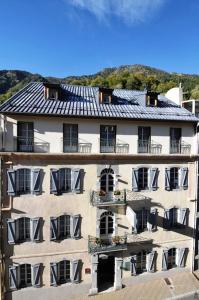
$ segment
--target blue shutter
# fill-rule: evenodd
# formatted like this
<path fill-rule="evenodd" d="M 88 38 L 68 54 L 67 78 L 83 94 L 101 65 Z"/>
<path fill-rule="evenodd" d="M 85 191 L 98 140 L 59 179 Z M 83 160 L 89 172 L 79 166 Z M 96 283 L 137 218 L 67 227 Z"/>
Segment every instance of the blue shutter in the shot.
<path fill-rule="evenodd" d="M 73 233 L 72 237 L 76 239 L 80 238 L 80 229 L 81 217 L 80 215 L 76 215 L 72 217 L 73 223 Z"/>
<path fill-rule="evenodd" d="M 188 222 L 188 208 L 180 208 L 179 211 L 179 224 L 186 226 Z"/>
<path fill-rule="evenodd" d="M 164 229 L 167 229 L 168 230 L 171 226 L 172 209 L 165 209 L 164 214 L 164 218 L 163 223 Z"/>
<path fill-rule="evenodd" d="M 15 196 L 16 194 L 16 174 L 15 170 L 11 169 L 8 169 L 7 172 L 7 194 L 11 196 Z"/>
<path fill-rule="evenodd" d="M 156 255 L 156 251 L 151 251 L 151 252 L 147 254 L 147 271 L 153 273 L 151 272 L 155 272 Z"/>
<path fill-rule="evenodd" d="M 16 242 L 16 221 L 12 219 L 7 219 L 7 235 L 8 243 L 11 244 L 15 244 Z"/>
<path fill-rule="evenodd" d="M 31 240 L 37 242 L 39 242 L 41 239 L 41 218 L 37 217 L 38 218 L 33 218 L 30 220 L 31 224 Z"/>
<path fill-rule="evenodd" d="M 168 250 L 163 250 L 162 263 L 162 270 L 165 271 L 168 269 Z"/>
<path fill-rule="evenodd" d="M 165 171 L 165 190 L 170 191 L 171 190 L 170 177 L 170 168 L 166 168 Z"/>
<path fill-rule="evenodd" d="M 50 217 L 50 240 L 53 241 L 58 239 L 58 218 L 52 217 Z"/>
<path fill-rule="evenodd" d="M 72 169 L 72 179 L 71 177 L 72 181 L 72 191 L 76 193 L 82 193 L 83 191 L 83 179 L 84 171 L 81 169 Z"/>
<path fill-rule="evenodd" d="M 185 263 L 187 252 L 188 249 L 186 248 L 182 248 L 178 249 L 178 267 L 183 268 L 181 267 L 185 267 Z"/>
<path fill-rule="evenodd" d="M 9 288 L 12 290 L 17 290 L 19 286 L 19 266 L 15 265 L 9 266 L 9 270 L 8 268 L 9 274 Z"/>
<path fill-rule="evenodd" d="M 32 265 L 31 268 L 31 276 L 32 286 L 36 287 L 40 287 L 41 285 L 41 274 L 42 264 L 39 263 L 39 264 Z"/>
<path fill-rule="evenodd" d="M 138 191 L 138 169 L 137 168 L 133 168 L 132 171 L 132 190 L 136 192 Z"/>
<path fill-rule="evenodd" d="M 54 169 L 51 169 L 50 172 L 51 172 L 50 175 L 50 193 L 57 195 L 58 195 L 59 191 L 59 174 L 58 170 Z"/>
<path fill-rule="evenodd" d="M 158 186 L 158 168 L 151 168 L 150 171 L 150 189 L 154 191 L 157 190 Z"/>
<path fill-rule="evenodd" d="M 74 260 L 72 261 L 71 262 L 71 282 L 75 283 L 79 283 L 80 281 L 80 275 L 81 261 L 79 260 Z"/>
<path fill-rule="evenodd" d="M 37 195 L 41 194 L 42 190 L 41 183 L 42 178 L 41 177 L 41 169 L 33 169 L 32 172 L 32 182 L 33 180 L 32 185 L 33 192 L 36 196 Z"/>
<path fill-rule="evenodd" d="M 50 263 L 50 285 L 53 286 L 57 286 L 58 284 L 58 267 L 57 263 Z"/>
<path fill-rule="evenodd" d="M 181 178 L 180 183 L 180 187 L 184 189 L 184 190 L 188 189 L 188 168 L 181 168 L 180 171 L 181 176 L 179 177 Z"/>

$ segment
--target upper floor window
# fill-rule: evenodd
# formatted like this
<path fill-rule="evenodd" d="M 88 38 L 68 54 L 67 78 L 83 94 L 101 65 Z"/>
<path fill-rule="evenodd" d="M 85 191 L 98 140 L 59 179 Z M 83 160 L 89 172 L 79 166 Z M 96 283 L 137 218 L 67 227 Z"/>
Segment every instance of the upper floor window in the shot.
<path fill-rule="evenodd" d="M 24 152 L 33 152 L 34 150 L 34 127 L 33 122 L 18 122 L 17 125 L 17 151 Z"/>
<path fill-rule="evenodd" d="M 144 190 L 148 189 L 148 168 L 139 168 L 138 171 L 138 189 L 140 190 Z"/>
<path fill-rule="evenodd" d="M 11 290 L 16 290 L 21 288 L 25 288 L 31 286 L 36 287 L 40 287 L 41 285 L 41 280 L 42 264 L 37 264 L 33 265 L 27 264 L 16 264 L 9 266 L 9 286 Z"/>
<path fill-rule="evenodd" d="M 16 219 L 8 219 L 7 222 L 7 236 L 8 242 L 9 244 L 13 244 L 20 243 L 28 241 L 39 242 L 41 239 L 41 229 L 42 225 L 41 218 L 37 217 L 33 218 L 23 217 Z"/>
<path fill-rule="evenodd" d="M 61 239 L 72 238 L 76 239 L 80 238 L 81 234 L 81 216 L 79 215 L 67 215 L 65 214 L 58 217 L 51 217 L 50 220 L 50 238 L 52 241 L 63 240 Z"/>
<path fill-rule="evenodd" d="M 148 230 L 149 231 L 155 231 L 157 228 L 157 209 L 155 208 L 148 209 L 142 208 L 144 209 L 132 211 L 132 231 L 133 233 L 137 233 Z"/>
<path fill-rule="evenodd" d="M 113 218 L 114 216 L 112 212 L 108 211 L 103 213 L 102 214 L 100 218 L 100 235 L 106 235 L 104 236 L 112 235 L 114 231 L 114 223 Z"/>
<path fill-rule="evenodd" d="M 143 167 L 139 168 L 133 168 L 132 171 L 132 189 L 133 191 L 148 190 L 148 189 L 153 190 L 157 190 L 158 186 L 158 176 L 159 172 L 157 168 L 150 168 Z"/>
<path fill-rule="evenodd" d="M 102 104 L 111 104 L 112 102 L 112 95 L 113 91 L 112 89 L 104 88 L 99 88 L 99 102 Z"/>
<path fill-rule="evenodd" d="M 83 177 L 84 173 L 82 169 L 81 169 L 80 169 L 60 168 L 62 169 L 51 169 L 50 184 L 50 191 L 52 194 L 59 195 L 63 193 L 70 192 L 81 193 L 83 190 Z"/>
<path fill-rule="evenodd" d="M 139 126 L 138 129 L 138 153 L 150 153 L 151 151 L 151 129 L 152 128 L 148 127 Z"/>
<path fill-rule="evenodd" d="M 100 152 L 103 153 L 114 153 L 116 150 L 116 126 L 108 125 L 101 125 L 100 128 Z"/>
<path fill-rule="evenodd" d="M 185 267 L 186 260 L 188 249 L 189 248 L 174 248 L 176 247 L 168 249 L 163 250 L 162 263 L 162 269 L 163 271 L 177 267 Z"/>
<path fill-rule="evenodd" d="M 177 153 L 181 153 L 181 137 L 182 135 L 181 130 L 182 132 L 181 128 L 170 128 L 170 153 L 172 154 Z"/>
<path fill-rule="evenodd" d="M 156 268 L 156 257 L 157 259 L 156 251 L 151 251 L 149 252 L 145 250 L 144 250 L 136 254 L 134 254 L 131 258 L 131 275 L 136 275 L 147 271 L 150 272 L 154 272 Z"/>
<path fill-rule="evenodd" d="M 100 191 L 105 194 L 109 192 L 113 192 L 114 188 L 114 172 L 113 170 L 109 168 L 110 169 L 105 168 L 107 169 L 102 170 L 101 174 L 100 183 Z"/>
<path fill-rule="evenodd" d="M 80 282 L 81 272 L 81 261 L 79 260 L 71 260 L 73 261 L 67 260 L 63 260 L 58 262 L 50 264 L 50 282 L 51 286 L 56 286 L 67 283 L 67 282 L 78 283 Z"/>
<path fill-rule="evenodd" d="M 60 95 L 61 89 L 60 90 L 60 85 L 58 84 L 48 83 L 44 83 L 45 91 L 44 89 L 45 93 L 45 99 L 54 100 L 58 100 Z"/>
<path fill-rule="evenodd" d="M 64 124 L 63 127 L 63 152 L 78 152 L 78 125 L 76 124 Z"/>
<path fill-rule="evenodd" d="M 173 168 L 166 168 L 165 171 L 165 189 L 169 191 L 172 190 L 181 189 L 179 188 L 186 190 L 184 189 L 188 189 L 188 168 L 185 167 L 181 168 L 175 167 L 171 167 Z"/>
<path fill-rule="evenodd" d="M 141 209 L 143 210 L 136 211 L 137 223 L 137 232 L 141 232 L 146 230 L 148 229 L 147 225 L 149 213 L 149 211 L 145 209 Z"/>
<path fill-rule="evenodd" d="M 164 224 L 163 224 L 165 229 L 168 229 L 176 227 L 183 227 L 187 226 L 188 222 L 188 212 L 189 212 L 187 208 L 180 208 L 172 207 L 174 208 L 166 209 L 165 208 L 164 217 Z"/>
<path fill-rule="evenodd" d="M 20 168 L 16 170 L 11 168 L 7 170 L 7 193 L 12 196 L 24 194 L 34 194 L 36 195 L 41 194 L 42 190 L 42 170 L 40 169 Z"/>

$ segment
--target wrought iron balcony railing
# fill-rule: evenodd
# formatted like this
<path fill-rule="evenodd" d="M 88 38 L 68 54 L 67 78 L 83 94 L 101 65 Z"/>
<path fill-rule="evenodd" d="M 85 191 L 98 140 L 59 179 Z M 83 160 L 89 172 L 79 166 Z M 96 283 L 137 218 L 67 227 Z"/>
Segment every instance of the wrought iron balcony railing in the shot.
<path fill-rule="evenodd" d="M 19 137 L 15 137 L 14 146 L 14 151 L 21 152 L 31 152 L 42 153 L 46 153 L 50 152 L 50 144 L 38 138 L 32 137 L 31 138 L 23 137 L 17 136 Z"/>
<path fill-rule="evenodd" d="M 113 192 L 104 193 L 103 191 L 92 191 L 91 196 L 91 202 L 93 206 L 100 206 L 119 205 L 125 205 L 126 203 L 126 191 L 124 190 L 117 190 Z"/>
<path fill-rule="evenodd" d="M 88 236 L 88 252 L 91 253 L 99 253 L 111 251 L 117 251 L 126 250 L 127 248 L 127 237 L 125 236 L 117 236 L 105 239 L 103 238 L 99 238 L 91 236 Z"/>
<path fill-rule="evenodd" d="M 121 141 L 117 141 L 114 139 L 108 139 L 110 140 L 104 139 L 100 139 L 100 152 L 103 153 L 123 153 L 121 154 L 129 153 L 129 144 Z"/>
<path fill-rule="evenodd" d="M 153 141 L 148 140 L 144 141 L 146 140 L 138 140 L 138 153 L 142 153 L 155 154 L 161 154 L 162 150 L 162 145 Z"/>
<path fill-rule="evenodd" d="M 181 142 L 175 141 L 171 141 L 170 144 L 170 154 L 180 154 L 189 155 L 191 152 L 191 145 L 183 141 Z"/>
<path fill-rule="evenodd" d="M 61 140 L 62 148 L 64 153 L 91 153 L 92 144 L 84 141 L 81 141 L 77 139 L 65 139 L 65 138 Z"/>

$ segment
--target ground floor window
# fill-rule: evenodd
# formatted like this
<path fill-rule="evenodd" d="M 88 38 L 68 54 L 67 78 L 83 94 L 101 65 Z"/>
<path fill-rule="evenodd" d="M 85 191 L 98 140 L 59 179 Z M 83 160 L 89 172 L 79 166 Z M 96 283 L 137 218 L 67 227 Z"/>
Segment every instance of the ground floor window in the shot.
<path fill-rule="evenodd" d="M 29 264 L 23 264 L 21 265 L 20 266 L 20 288 L 22 288 L 27 287 L 32 285 L 31 276 L 31 265 Z"/>
<path fill-rule="evenodd" d="M 135 275 L 140 274 L 147 271 L 147 251 L 142 251 L 132 256 L 131 261 L 131 271 L 132 275 Z"/>
<path fill-rule="evenodd" d="M 60 262 L 59 263 L 59 270 L 58 279 L 60 284 L 62 284 L 66 283 L 70 281 L 70 261 L 68 260 L 64 260 Z"/>

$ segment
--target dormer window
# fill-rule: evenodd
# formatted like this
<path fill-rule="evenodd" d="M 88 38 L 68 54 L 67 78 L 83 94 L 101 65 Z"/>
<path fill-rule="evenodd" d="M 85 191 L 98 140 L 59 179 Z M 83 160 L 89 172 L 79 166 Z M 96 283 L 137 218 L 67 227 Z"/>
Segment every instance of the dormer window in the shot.
<path fill-rule="evenodd" d="M 147 92 L 146 99 L 146 106 L 155 107 L 159 106 L 158 105 L 158 93 L 154 92 Z"/>
<path fill-rule="evenodd" d="M 112 89 L 104 88 L 99 88 L 99 102 L 102 104 L 111 104 L 112 102 L 112 94 L 113 90 Z"/>
<path fill-rule="evenodd" d="M 45 99 L 53 100 L 57 100 L 59 99 L 60 91 L 60 85 L 56 84 L 46 83 L 44 84 L 45 90 Z"/>
<path fill-rule="evenodd" d="M 55 89 L 49 88 L 48 95 L 49 93 L 49 97 L 47 98 L 51 99 L 55 99 L 54 100 L 58 99 L 58 91 Z"/>

